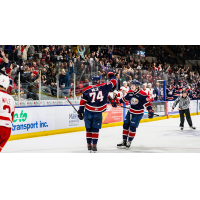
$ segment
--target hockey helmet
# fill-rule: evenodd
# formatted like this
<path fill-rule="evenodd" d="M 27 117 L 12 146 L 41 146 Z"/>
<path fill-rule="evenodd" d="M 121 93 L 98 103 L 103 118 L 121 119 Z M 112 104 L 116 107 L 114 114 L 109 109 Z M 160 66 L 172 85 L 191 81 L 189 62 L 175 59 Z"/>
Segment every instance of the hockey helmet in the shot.
<path fill-rule="evenodd" d="M 130 82 L 130 86 L 131 85 L 135 84 L 136 86 L 140 86 L 140 82 L 135 79 L 134 80 Z"/>
<path fill-rule="evenodd" d="M 98 76 L 92 76 L 91 81 L 92 79 L 92 83 L 98 83 L 96 82 L 100 81 L 100 77 Z"/>
<path fill-rule="evenodd" d="M 6 91 L 9 86 L 9 81 L 10 83 L 9 78 L 9 77 L 4 75 L 0 75 L 0 86 L 6 89 Z"/>

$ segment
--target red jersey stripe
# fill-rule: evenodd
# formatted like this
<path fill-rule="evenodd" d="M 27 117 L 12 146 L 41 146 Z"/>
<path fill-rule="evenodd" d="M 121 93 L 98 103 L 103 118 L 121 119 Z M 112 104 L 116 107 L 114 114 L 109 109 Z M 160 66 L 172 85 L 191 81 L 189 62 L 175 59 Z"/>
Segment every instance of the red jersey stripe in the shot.
<path fill-rule="evenodd" d="M 129 108 L 129 111 L 134 114 L 140 114 L 144 113 L 144 109 L 139 110 L 135 110 L 131 108 Z"/>
<path fill-rule="evenodd" d="M 98 112 L 102 112 L 103 111 L 107 108 L 107 104 L 103 105 L 105 106 L 98 107 L 94 107 L 87 104 L 86 104 L 85 108 L 90 111 Z"/>
<path fill-rule="evenodd" d="M 11 122 L 10 118 L 8 117 L 0 116 L 0 120 L 10 121 Z"/>

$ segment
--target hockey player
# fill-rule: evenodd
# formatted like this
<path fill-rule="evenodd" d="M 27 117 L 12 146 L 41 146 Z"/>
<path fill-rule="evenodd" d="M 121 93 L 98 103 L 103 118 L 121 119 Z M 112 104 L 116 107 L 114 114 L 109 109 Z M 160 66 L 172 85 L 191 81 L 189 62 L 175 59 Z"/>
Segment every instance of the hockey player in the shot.
<path fill-rule="evenodd" d="M 172 85 L 170 85 L 169 88 L 166 89 L 166 98 L 168 101 L 172 101 L 173 99 L 174 91 L 172 87 Z"/>
<path fill-rule="evenodd" d="M 178 85 L 176 86 L 175 86 L 173 94 L 173 100 L 176 100 L 179 96 L 180 93 L 178 89 Z"/>
<path fill-rule="evenodd" d="M 14 115 L 15 108 L 14 104 L 14 100 L 13 97 L 8 94 L 7 93 L 6 91 L 9 85 L 9 77 L 8 77 L 4 75 L 0 75 L 0 153 L 7 142 L 11 134 L 12 123 Z"/>
<path fill-rule="evenodd" d="M 118 92 L 117 97 L 118 99 L 122 99 L 120 98 L 125 97 L 127 93 L 128 93 L 126 88 L 125 87 L 121 87 L 121 92 Z M 129 104 L 127 101 L 125 105 L 128 105 Z"/>
<path fill-rule="evenodd" d="M 131 83 L 131 88 L 125 97 L 121 98 L 119 102 L 117 101 L 113 103 L 113 107 L 116 107 L 118 103 L 123 103 L 130 102 L 130 106 L 129 110 L 126 115 L 123 125 L 123 131 L 122 135 L 123 139 L 122 143 L 118 144 L 117 143 L 117 147 L 125 147 L 127 150 L 131 145 L 131 143 L 135 136 L 136 132 L 136 128 L 138 128 L 140 120 L 142 119 L 144 111 L 144 106 L 147 108 L 148 112 L 148 116 L 149 118 L 153 118 L 154 112 L 152 109 L 152 106 L 148 99 L 148 97 L 145 92 L 142 91 L 139 87 L 140 83 L 136 80 L 133 80 Z"/>
<path fill-rule="evenodd" d="M 190 100 L 196 100 L 197 98 L 197 92 L 196 92 L 194 87 L 191 88 L 193 89 L 189 92 L 188 93 L 189 98 L 190 96 Z"/>
<path fill-rule="evenodd" d="M 92 79 L 92 83 L 95 85 L 89 86 L 83 90 L 83 93 L 81 97 L 80 106 L 78 111 L 79 115 L 78 116 L 80 120 L 84 119 L 85 123 L 86 131 L 86 137 L 88 146 L 88 150 L 91 151 L 91 150 L 95 152 L 97 151 L 97 146 L 99 131 L 100 128 L 101 130 L 102 120 L 102 112 L 104 112 L 107 108 L 107 99 L 109 91 L 115 87 L 117 82 L 113 72 L 109 72 L 108 75 L 110 77 L 110 81 L 106 84 L 99 84 L 100 80 L 100 76 L 93 76 Z"/>
<path fill-rule="evenodd" d="M 154 99 L 155 95 L 153 91 L 155 90 L 152 88 L 152 84 L 150 83 L 148 83 L 148 89 L 147 87 L 148 96 L 150 100 L 150 101 L 154 101 Z"/>
<path fill-rule="evenodd" d="M 147 96 L 148 94 L 148 89 L 146 88 L 147 84 L 148 83 L 144 83 L 143 86 L 143 87 L 144 88 L 140 89 L 146 93 Z"/>
<path fill-rule="evenodd" d="M 127 86 L 127 82 L 125 81 L 123 81 L 123 85 L 120 89 L 119 91 L 122 91 L 122 87 L 124 89 L 125 87 L 127 93 L 129 91 L 129 87 Z"/>
<path fill-rule="evenodd" d="M 197 95 L 197 98 L 199 98 L 199 95 L 200 91 L 196 85 L 195 91 Z"/>

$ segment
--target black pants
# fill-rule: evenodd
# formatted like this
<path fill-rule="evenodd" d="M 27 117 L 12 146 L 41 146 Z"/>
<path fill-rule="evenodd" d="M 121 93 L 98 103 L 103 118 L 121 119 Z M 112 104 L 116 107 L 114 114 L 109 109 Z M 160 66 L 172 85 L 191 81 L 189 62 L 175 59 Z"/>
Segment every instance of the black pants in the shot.
<path fill-rule="evenodd" d="M 190 127 L 191 125 L 192 127 L 192 119 L 191 121 L 190 113 L 189 109 L 185 109 L 187 110 L 181 110 L 179 111 L 180 115 L 180 126 L 183 127 L 184 127 L 184 122 L 185 118 L 184 117 L 184 113 L 186 116 L 187 121 Z"/>

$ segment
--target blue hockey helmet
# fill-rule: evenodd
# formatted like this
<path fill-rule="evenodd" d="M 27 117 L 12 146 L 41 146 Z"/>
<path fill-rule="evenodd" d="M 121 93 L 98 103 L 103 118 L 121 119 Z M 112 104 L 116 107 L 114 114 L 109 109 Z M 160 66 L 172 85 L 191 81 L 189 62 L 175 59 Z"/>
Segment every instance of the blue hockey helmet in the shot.
<path fill-rule="evenodd" d="M 98 83 L 96 82 L 100 81 L 100 77 L 98 76 L 92 76 L 91 80 L 93 84 L 94 83 Z"/>
<path fill-rule="evenodd" d="M 129 83 L 131 84 L 129 85 L 135 84 L 136 86 L 140 86 L 140 82 L 135 79 Z"/>

